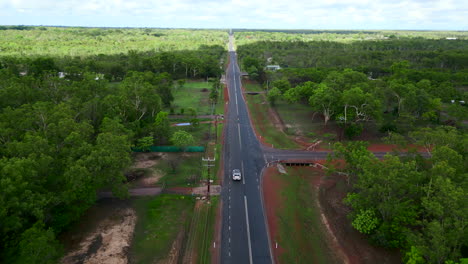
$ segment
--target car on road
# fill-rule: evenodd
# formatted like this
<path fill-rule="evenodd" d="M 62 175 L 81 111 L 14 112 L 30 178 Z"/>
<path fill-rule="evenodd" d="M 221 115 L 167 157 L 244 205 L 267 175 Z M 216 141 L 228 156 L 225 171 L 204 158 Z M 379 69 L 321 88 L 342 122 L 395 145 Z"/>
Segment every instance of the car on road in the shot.
<path fill-rule="evenodd" d="M 239 180 L 239 182 L 242 178 L 242 177 L 241 173 L 239 169 L 234 169 L 232 173 L 232 179 L 235 180 Z"/>

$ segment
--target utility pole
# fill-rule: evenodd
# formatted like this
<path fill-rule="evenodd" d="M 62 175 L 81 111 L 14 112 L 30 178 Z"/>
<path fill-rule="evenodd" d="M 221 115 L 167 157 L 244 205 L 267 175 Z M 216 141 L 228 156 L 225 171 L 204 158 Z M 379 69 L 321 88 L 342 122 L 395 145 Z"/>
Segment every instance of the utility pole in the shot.
<path fill-rule="evenodd" d="M 218 135 L 218 129 L 217 131 L 218 125 L 218 121 L 220 117 L 219 115 L 216 115 L 215 120 L 215 144 L 218 143 L 218 137 L 217 133 Z"/>
<path fill-rule="evenodd" d="M 207 158 L 202 158 L 202 161 L 207 162 L 207 163 L 203 165 L 207 167 L 208 176 L 207 189 L 207 198 L 209 201 L 210 197 L 210 183 L 211 179 L 210 174 L 210 168 L 216 165 L 210 163 L 215 161 L 215 158 L 210 159 L 209 157 Z"/>
<path fill-rule="evenodd" d="M 215 161 L 215 157 L 211 158 L 209 156 L 210 151 L 209 151 L 211 139 L 212 139 L 212 123 L 210 123 L 209 136 L 209 142 L 207 145 L 207 151 L 205 151 L 206 158 L 202 158 L 202 161 L 207 163 L 202 166 L 206 166 L 207 168 L 207 174 L 208 179 L 207 186 L 207 198 L 209 201 L 210 197 L 210 191 L 211 177 L 210 172 L 211 172 L 210 168 L 215 166 L 215 164 L 210 163 Z M 214 115 L 215 104 L 213 103 L 212 102 L 211 116 L 213 117 Z M 215 126 L 216 124 L 216 118 L 215 120 Z M 215 153 L 211 154 L 214 155 L 215 155 Z"/>

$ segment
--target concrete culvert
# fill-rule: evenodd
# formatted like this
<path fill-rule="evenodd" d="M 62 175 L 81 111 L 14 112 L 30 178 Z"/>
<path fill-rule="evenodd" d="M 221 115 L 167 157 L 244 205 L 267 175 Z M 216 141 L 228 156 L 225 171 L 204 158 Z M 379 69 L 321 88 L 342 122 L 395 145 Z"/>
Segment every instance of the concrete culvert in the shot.
<path fill-rule="evenodd" d="M 285 166 L 311 166 L 315 165 L 313 163 L 301 162 L 292 162 L 290 163 L 284 163 Z"/>

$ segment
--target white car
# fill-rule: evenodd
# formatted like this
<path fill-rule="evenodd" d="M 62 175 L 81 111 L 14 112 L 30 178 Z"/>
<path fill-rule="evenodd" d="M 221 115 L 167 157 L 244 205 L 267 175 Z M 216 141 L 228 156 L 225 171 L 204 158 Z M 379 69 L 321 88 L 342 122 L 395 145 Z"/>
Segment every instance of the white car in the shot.
<path fill-rule="evenodd" d="M 232 175 L 232 179 L 234 180 L 238 180 L 239 182 L 242 178 L 241 173 L 239 169 L 234 169 Z"/>

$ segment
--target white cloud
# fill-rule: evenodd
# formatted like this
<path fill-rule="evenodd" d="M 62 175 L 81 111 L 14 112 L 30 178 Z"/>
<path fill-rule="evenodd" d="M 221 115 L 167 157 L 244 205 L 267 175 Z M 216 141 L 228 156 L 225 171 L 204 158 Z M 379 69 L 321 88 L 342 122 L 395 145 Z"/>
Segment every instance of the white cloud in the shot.
<path fill-rule="evenodd" d="M 54 21 L 58 25 L 102 25 L 106 18 L 111 17 L 120 18 L 118 26 L 132 26 L 135 20 L 146 20 L 152 22 L 146 26 L 170 27 L 175 25 L 189 27 L 206 26 L 210 21 L 213 27 L 235 27 L 254 28 L 258 27 L 281 28 L 295 28 L 376 29 L 380 28 L 411 29 L 449 29 L 468 30 L 468 0 L 397 0 L 393 1 L 375 0 L 324 0 L 320 1 L 300 0 L 174 0 L 53 0 L 0 0 L 0 24 L 41 24 L 41 19 L 48 21 Z"/>

